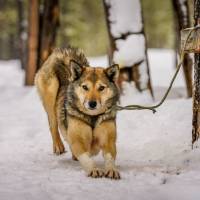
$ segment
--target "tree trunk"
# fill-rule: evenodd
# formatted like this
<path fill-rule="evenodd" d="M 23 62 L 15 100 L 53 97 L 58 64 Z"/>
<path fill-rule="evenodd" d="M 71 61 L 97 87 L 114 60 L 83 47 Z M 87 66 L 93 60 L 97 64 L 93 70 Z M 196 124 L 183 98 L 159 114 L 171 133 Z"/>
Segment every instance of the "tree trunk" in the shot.
<path fill-rule="evenodd" d="M 9 55 L 10 53 L 9 58 L 17 59 L 18 57 L 17 53 L 16 49 L 17 51 L 16 44 L 16 39 L 14 34 L 12 33 L 10 33 L 9 36 L 8 44 L 9 50 Z"/>
<path fill-rule="evenodd" d="M 180 43 L 180 30 L 183 29 L 190 27 L 190 17 L 188 1 L 186 0 L 172 0 L 175 13 L 175 20 L 177 29 L 176 47 L 178 52 L 180 51 L 180 47 L 178 46 Z M 185 80 L 186 85 L 187 89 L 187 95 L 188 97 L 192 97 L 192 66 L 193 62 L 191 56 L 188 54 L 186 54 L 184 58 L 183 65 L 183 69 Z"/>
<path fill-rule="evenodd" d="M 21 61 L 21 65 L 22 69 L 25 69 L 26 64 L 27 60 L 26 62 L 27 54 L 26 56 L 27 50 L 26 44 L 27 40 L 26 23 L 25 19 L 24 6 L 24 0 L 17 0 L 18 17 L 18 45 L 19 55 L 18 55 Z"/>
<path fill-rule="evenodd" d="M 192 138 L 192 142 L 194 145 L 194 142 L 198 140 L 200 135 L 200 55 L 199 53 L 195 53 L 195 57 L 194 74 L 194 86 L 193 103 L 193 121 Z M 194 3 L 194 17 L 195 25 L 200 25 L 200 0 L 195 0 Z"/>
<path fill-rule="evenodd" d="M 29 14 L 28 37 L 28 57 L 26 70 L 25 85 L 33 85 L 34 83 L 34 77 L 37 69 L 38 55 L 38 35 L 39 29 L 38 31 L 39 15 L 39 1 L 37 0 L 30 0 L 29 3 Z"/>
<path fill-rule="evenodd" d="M 55 43 L 57 28 L 59 24 L 59 8 L 58 6 L 59 0 L 43 0 L 43 6 L 40 7 L 44 9 L 39 13 L 39 0 L 30 0 L 29 5 L 29 22 L 28 45 L 28 57 L 26 73 L 26 77 L 25 84 L 28 85 L 33 85 L 34 83 L 34 77 L 36 72 L 43 63 L 47 58 L 51 52 L 55 44 Z"/>
<path fill-rule="evenodd" d="M 44 0 L 44 9 L 42 12 L 40 22 L 41 23 L 40 25 L 41 31 L 40 29 L 39 48 L 39 61 L 38 66 L 40 67 L 50 54 L 55 45 L 55 41 L 56 37 L 57 29 L 59 25 L 59 0 Z"/>
<path fill-rule="evenodd" d="M 152 97 L 153 93 L 151 85 L 149 69 L 146 48 L 146 41 L 143 28 L 143 21 L 142 14 L 141 5 L 139 0 L 126 0 L 122 1 L 110 0 L 103 0 L 106 19 L 109 37 L 110 41 L 109 58 L 109 64 L 118 63 L 120 66 L 120 74 L 119 83 L 121 84 L 122 81 L 134 81 L 136 87 L 140 92 L 146 89 L 150 90 Z"/>

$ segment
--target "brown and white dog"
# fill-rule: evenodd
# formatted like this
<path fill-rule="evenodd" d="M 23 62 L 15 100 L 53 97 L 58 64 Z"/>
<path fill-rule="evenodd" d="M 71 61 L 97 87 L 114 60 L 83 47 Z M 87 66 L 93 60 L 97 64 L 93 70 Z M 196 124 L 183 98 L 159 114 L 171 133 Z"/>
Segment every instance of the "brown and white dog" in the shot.
<path fill-rule="evenodd" d="M 119 90 L 116 82 L 119 74 L 119 67 L 115 64 L 105 69 L 101 67 L 91 67 L 82 51 L 74 48 L 66 48 L 64 49 L 56 49 L 53 52 L 45 62 L 37 74 L 35 80 L 35 84 L 37 88 L 43 104 L 48 116 L 49 125 L 53 141 L 53 151 L 57 154 L 62 154 L 64 151 L 64 146 L 59 133 L 59 129 L 64 139 L 68 142 L 68 143 L 72 152 L 73 158 L 78 160 L 88 175 L 95 178 L 104 176 L 113 179 L 119 179 L 120 175 L 115 165 L 116 151 L 116 105 L 119 98 Z M 105 160 L 105 169 L 101 169 L 97 168 L 91 156 L 98 154 L 101 149 Z"/>

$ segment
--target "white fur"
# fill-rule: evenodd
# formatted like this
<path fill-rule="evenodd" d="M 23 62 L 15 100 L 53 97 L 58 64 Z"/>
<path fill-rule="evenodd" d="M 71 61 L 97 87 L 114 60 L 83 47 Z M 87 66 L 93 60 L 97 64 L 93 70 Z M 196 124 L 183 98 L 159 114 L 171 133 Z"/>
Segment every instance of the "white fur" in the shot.
<path fill-rule="evenodd" d="M 89 157 L 89 153 L 84 153 L 82 154 L 78 157 L 78 159 L 79 161 L 86 172 L 88 173 L 92 171 L 93 168 L 94 170 L 95 165 L 94 161 Z"/>
<path fill-rule="evenodd" d="M 109 153 L 105 154 L 104 153 L 105 165 L 105 169 L 115 169 L 115 161 L 111 154 Z"/>

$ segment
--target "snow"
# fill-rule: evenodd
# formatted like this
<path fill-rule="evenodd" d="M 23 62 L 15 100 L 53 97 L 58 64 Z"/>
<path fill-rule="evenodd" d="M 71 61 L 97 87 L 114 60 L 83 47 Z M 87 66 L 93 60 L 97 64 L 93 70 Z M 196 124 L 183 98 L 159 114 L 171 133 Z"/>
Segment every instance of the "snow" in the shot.
<path fill-rule="evenodd" d="M 1 69 L 0 70 L 4 70 L 2 72 L 4 75 L 1 76 L 0 81 L 0 87 L 5 86 L 5 82 L 7 86 L 22 86 L 24 81 L 24 77 L 23 77 L 21 72 L 23 72 L 19 69 L 20 62 L 17 60 L 10 60 L 8 61 L 0 61 L 0 65 Z M 13 65 L 15 68 L 16 66 L 18 70 L 13 70 Z M 9 77 L 5 75 L 5 74 L 9 74 Z M 13 80 L 17 80 L 16 82 Z"/>
<path fill-rule="evenodd" d="M 118 63 L 121 68 L 125 67 L 124 66 L 131 67 L 141 62 L 142 61 L 139 68 L 139 72 L 141 75 L 141 80 L 140 78 L 141 84 L 141 88 L 144 89 L 147 87 L 148 78 L 147 71 L 147 67 L 145 51 L 145 39 L 143 34 L 134 34 L 130 35 L 124 40 L 125 39 L 117 39 L 116 42 L 115 40 L 117 49 L 118 50 L 114 51 L 113 58 L 114 63 Z"/>
<path fill-rule="evenodd" d="M 70 152 L 66 143 L 67 153 L 60 156 L 53 155 L 52 150 L 52 143 L 48 127 L 47 118 L 35 89 L 31 87 L 22 87 L 23 79 L 24 74 L 19 67 L 19 61 L 0 61 L 0 71 L 1 75 L 0 82 L 0 151 L 0 200 L 7 200 L 13 199 L 20 200 L 43 200 L 47 199 L 56 200 L 98 199 L 113 200 L 129 199 L 146 200 L 175 200 L 179 199 L 184 200 L 199 200 L 200 192 L 199 188 L 200 182 L 200 148 L 191 149 L 191 139 L 192 103 L 191 99 L 179 98 L 178 90 L 184 88 L 184 83 L 180 76 L 170 97 L 158 111 L 155 115 L 148 111 L 125 111 L 119 112 L 117 119 L 118 132 L 117 147 L 118 152 L 117 159 L 117 165 L 121 173 L 122 179 L 118 181 L 115 181 L 104 178 L 100 179 L 94 179 L 86 177 L 78 162 L 72 161 Z M 150 64 L 153 82 L 156 96 L 161 93 L 160 88 L 166 89 L 168 82 L 173 71 L 173 51 L 167 50 L 154 50 L 149 51 Z M 121 97 L 121 104 L 125 105 L 131 103 L 150 104 L 154 104 L 148 92 L 138 93 L 132 84 L 123 84 L 124 89 L 124 93 Z M 106 64 L 105 57 L 99 58 L 91 58 L 91 63 L 98 66 L 103 63 Z M 94 158 L 99 166 L 103 166 L 103 157 L 100 155 Z M 199 146 L 198 142 L 195 147 Z"/>
<path fill-rule="evenodd" d="M 115 43 L 116 49 L 113 54 L 113 62 L 120 64 L 120 68 L 127 67 L 131 67 L 139 62 L 144 61 L 139 68 L 139 72 L 141 77 L 141 89 L 146 89 L 148 86 L 148 81 L 147 64 L 145 50 L 145 38 L 142 32 L 143 29 L 142 14 L 140 2 L 139 0 L 105 0 L 106 5 L 108 10 L 108 18 L 111 35 L 115 39 Z"/>
<path fill-rule="evenodd" d="M 176 54 L 174 50 L 168 49 L 151 49 L 148 51 L 148 55 L 150 66 L 150 71 L 152 84 L 155 91 L 155 95 L 156 99 L 161 99 L 161 98 L 166 90 L 166 86 L 168 86 L 175 72 L 175 64 L 176 66 L 175 60 Z M 169 94 L 169 96 L 171 99 L 183 97 L 186 97 L 186 93 L 184 76 L 182 68 L 181 69 L 174 83 L 174 86 Z"/>
<path fill-rule="evenodd" d="M 130 35 L 124 40 L 125 39 L 120 39 L 116 40 L 116 46 L 117 50 L 114 52 L 113 59 L 114 62 L 119 64 L 121 67 L 128 66 L 132 66 L 137 63 L 140 62 L 145 59 L 145 42 L 144 35 L 142 34 L 137 34 L 135 35 Z"/>
<path fill-rule="evenodd" d="M 100 66 L 107 67 L 109 65 L 108 61 L 107 56 L 101 56 L 97 57 L 89 57 L 89 61 L 90 65 L 96 67 Z"/>
<path fill-rule="evenodd" d="M 105 0 L 106 4 L 112 8 L 110 9 L 109 10 L 109 19 L 111 27 L 111 32 L 114 37 L 119 37 L 123 34 L 127 33 L 128 32 L 141 32 L 142 28 L 142 23 L 141 10 L 140 1 L 138 0 Z"/>

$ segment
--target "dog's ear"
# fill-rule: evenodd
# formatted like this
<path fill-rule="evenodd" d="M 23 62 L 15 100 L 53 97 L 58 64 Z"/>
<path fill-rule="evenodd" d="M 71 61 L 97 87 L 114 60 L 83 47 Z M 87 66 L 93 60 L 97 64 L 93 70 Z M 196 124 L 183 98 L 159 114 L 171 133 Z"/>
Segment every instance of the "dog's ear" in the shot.
<path fill-rule="evenodd" d="M 107 68 L 106 71 L 107 77 L 108 77 L 110 81 L 116 81 L 117 80 L 119 76 L 119 70 L 120 72 L 119 67 L 119 65 L 117 64 L 113 64 L 113 65 Z"/>
<path fill-rule="evenodd" d="M 70 61 L 70 73 L 71 71 L 70 81 L 74 81 L 78 79 L 78 77 L 79 79 L 83 71 L 83 66 L 79 63 L 76 61 L 72 59 Z"/>

